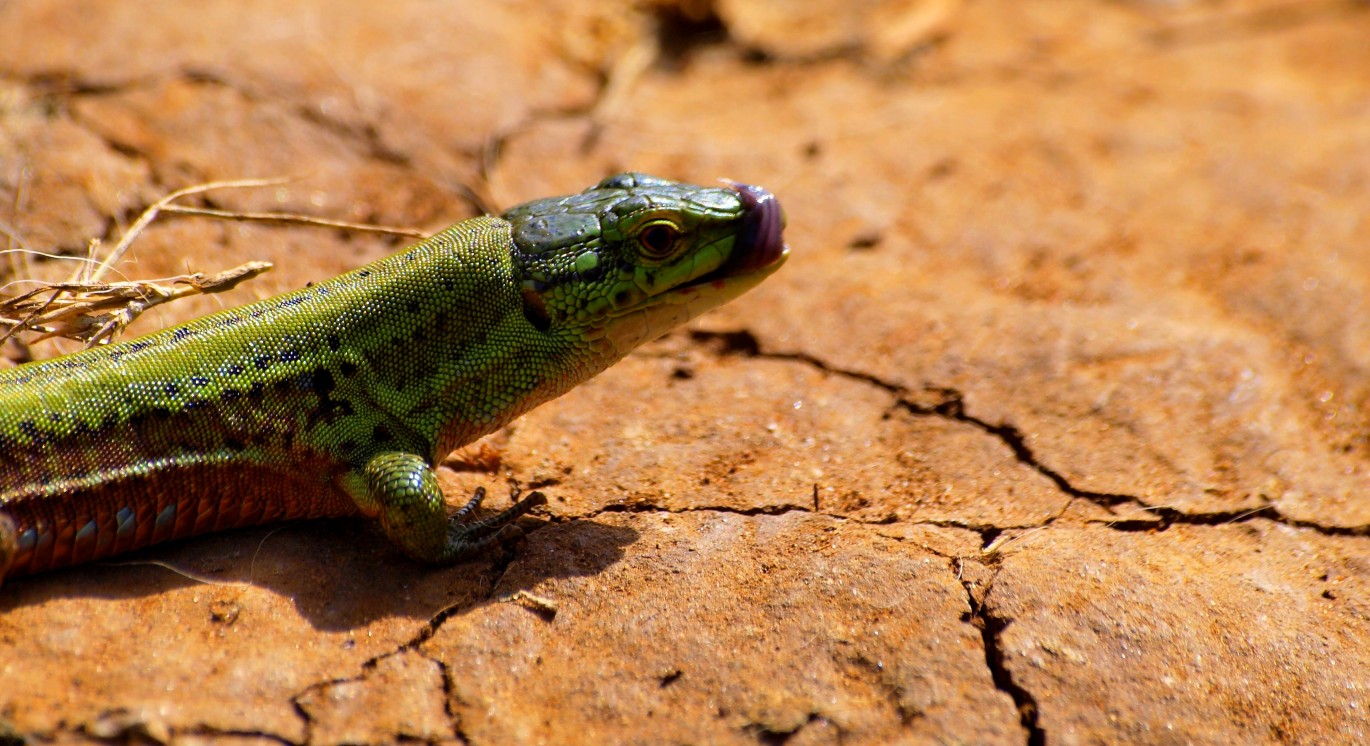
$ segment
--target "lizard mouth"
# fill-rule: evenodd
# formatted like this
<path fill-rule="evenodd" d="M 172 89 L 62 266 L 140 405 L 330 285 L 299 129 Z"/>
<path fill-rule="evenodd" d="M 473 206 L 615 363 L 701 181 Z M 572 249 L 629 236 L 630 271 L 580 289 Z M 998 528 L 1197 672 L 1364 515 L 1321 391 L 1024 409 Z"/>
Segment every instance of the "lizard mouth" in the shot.
<path fill-rule="evenodd" d="M 742 226 L 737 237 L 733 252 L 723 265 L 689 285 L 698 286 L 713 281 L 750 273 L 756 270 L 769 267 L 787 256 L 788 249 L 783 240 L 785 217 L 779 202 L 771 193 L 760 187 L 733 182 L 728 183 L 738 193 L 745 210 Z"/>
<path fill-rule="evenodd" d="M 788 257 L 788 249 L 783 240 L 785 218 L 783 210 L 774 195 L 760 187 L 730 181 L 728 183 L 738 194 L 745 210 L 732 252 L 726 261 L 717 268 L 677 288 L 672 294 L 689 297 L 701 290 L 723 291 L 735 283 L 736 279 L 756 274 L 757 282 L 777 269 Z M 737 292 L 750 288 L 756 282 L 751 282 Z"/>

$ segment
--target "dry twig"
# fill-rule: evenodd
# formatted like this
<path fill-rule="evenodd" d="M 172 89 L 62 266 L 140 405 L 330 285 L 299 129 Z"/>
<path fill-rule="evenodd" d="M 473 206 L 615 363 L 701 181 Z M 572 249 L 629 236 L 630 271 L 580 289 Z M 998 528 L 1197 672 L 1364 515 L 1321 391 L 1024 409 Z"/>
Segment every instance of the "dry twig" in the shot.
<path fill-rule="evenodd" d="M 147 206 L 104 259 L 97 261 L 100 242 L 93 240 L 78 269 L 67 282 L 51 283 L 33 281 L 38 287 L 15 296 L 0 295 L 0 344 L 21 332 L 35 333 L 32 342 L 59 336 L 84 342 L 87 347 L 108 342 L 147 309 L 190 295 L 223 292 L 272 268 L 270 262 L 254 261 L 215 274 L 195 273 L 156 280 L 107 282 L 101 280 L 121 258 L 136 239 L 160 213 L 204 216 L 234 220 L 302 224 L 422 238 L 427 235 L 419 231 L 337 221 L 290 213 L 240 212 L 173 204 L 177 199 L 218 189 L 273 186 L 288 182 L 286 178 L 207 182 L 175 191 Z M 13 231 L 3 230 L 13 243 L 17 240 Z M 40 253 L 20 248 L 26 254 Z"/>
<path fill-rule="evenodd" d="M 101 282 L 95 281 L 80 281 L 49 283 L 17 296 L 0 299 L 0 327 L 7 327 L 0 343 L 22 330 L 39 334 L 33 341 L 57 337 L 79 340 L 89 347 L 109 341 L 122 329 L 149 308 L 190 295 L 225 291 L 270 269 L 270 262 L 254 261 L 229 270 L 210 275 L 197 273 L 150 281 Z"/>

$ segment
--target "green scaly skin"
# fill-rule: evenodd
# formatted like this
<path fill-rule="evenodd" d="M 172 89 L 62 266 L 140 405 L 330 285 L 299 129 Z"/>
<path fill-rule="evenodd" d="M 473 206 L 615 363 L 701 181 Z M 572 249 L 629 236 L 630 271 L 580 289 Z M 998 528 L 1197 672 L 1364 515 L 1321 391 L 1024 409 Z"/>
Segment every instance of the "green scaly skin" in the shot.
<path fill-rule="evenodd" d="M 704 188 L 624 173 L 573 196 L 534 201 L 497 216 L 467 220 L 390 257 L 314 286 L 130 341 L 0 371 L 0 579 L 105 557 L 160 541 L 284 519 L 361 514 L 377 519 L 384 532 L 407 554 L 424 562 L 449 563 L 486 548 L 544 496 L 535 492 L 494 517 L 471 519 L 483 492 L 450 518 L 433 467 L 442 457 L 598 373 L 637 346 L 753 287 L 785 262 L 779 205 L 756 187 Z"/>

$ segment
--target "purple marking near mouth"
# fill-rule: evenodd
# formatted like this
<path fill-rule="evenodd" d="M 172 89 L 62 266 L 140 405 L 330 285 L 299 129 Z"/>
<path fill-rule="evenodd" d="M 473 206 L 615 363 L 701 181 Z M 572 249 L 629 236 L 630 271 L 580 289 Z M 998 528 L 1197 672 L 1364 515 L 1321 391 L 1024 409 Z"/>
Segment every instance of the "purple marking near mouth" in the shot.
<path fill-rule="evenodd" d="M 778 260 L 785 251 L 783 236 L 785 221 L 783 211 L 777 199 L 768 191 L 760 187 L 729 181 L 730 186 L 737 191 L 746 211 L 744 222 L 737 239 L 737 249 L 722 269 L 727 274 L 740 274 L 766 266 Z"/>

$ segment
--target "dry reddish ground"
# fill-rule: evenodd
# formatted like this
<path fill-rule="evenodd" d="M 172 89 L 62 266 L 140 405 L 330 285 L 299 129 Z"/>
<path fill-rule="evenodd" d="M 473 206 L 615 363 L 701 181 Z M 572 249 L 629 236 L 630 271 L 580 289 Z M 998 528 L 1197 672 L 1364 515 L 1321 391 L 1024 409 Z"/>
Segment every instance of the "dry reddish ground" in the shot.
<path fill-rule="evenodd" d="M 142 207 L 172 189 L 217 178 L 301 176 L 283 187 L 215 193 L 212 204 L 431 228 L 524 199 L 575 190 L 626 167 L 705 183 L 721 175 L 770 187 L 788 208 L 793 261 L 763 287 L 495 435 L 443 477 L 455 502 L 476 484 L 541 484 L 553 500 L 519 552 L 443 569 L 416 568 L 361 522 L 319 522 L 241 531 L 170 545 L 114 562 L 10 582 L 0 592 L 0 728 L 37 743 L 112 739 L 225 743 L 877 743 L 1102 743 L 1365 742 L 1370 736 L 1370 5 L 1358 0 L 1061 0 L 504 2 L 213 2 L 162 4 L 33 0 L 0 5 L 0 218 L 11 246 L 78 255 L 92 236 L 112 241 Z M 139 240 L 125 276 L 152 278 L 267 258 L 278 269 L 223 298 L 196 299 L 148 315 L 142 330 L 330 276 L 394 249 L 393 241 L 317 228 L 167 218 Z M 20 271 L 57 278 L 69 264 L 45 260 Z"/>

